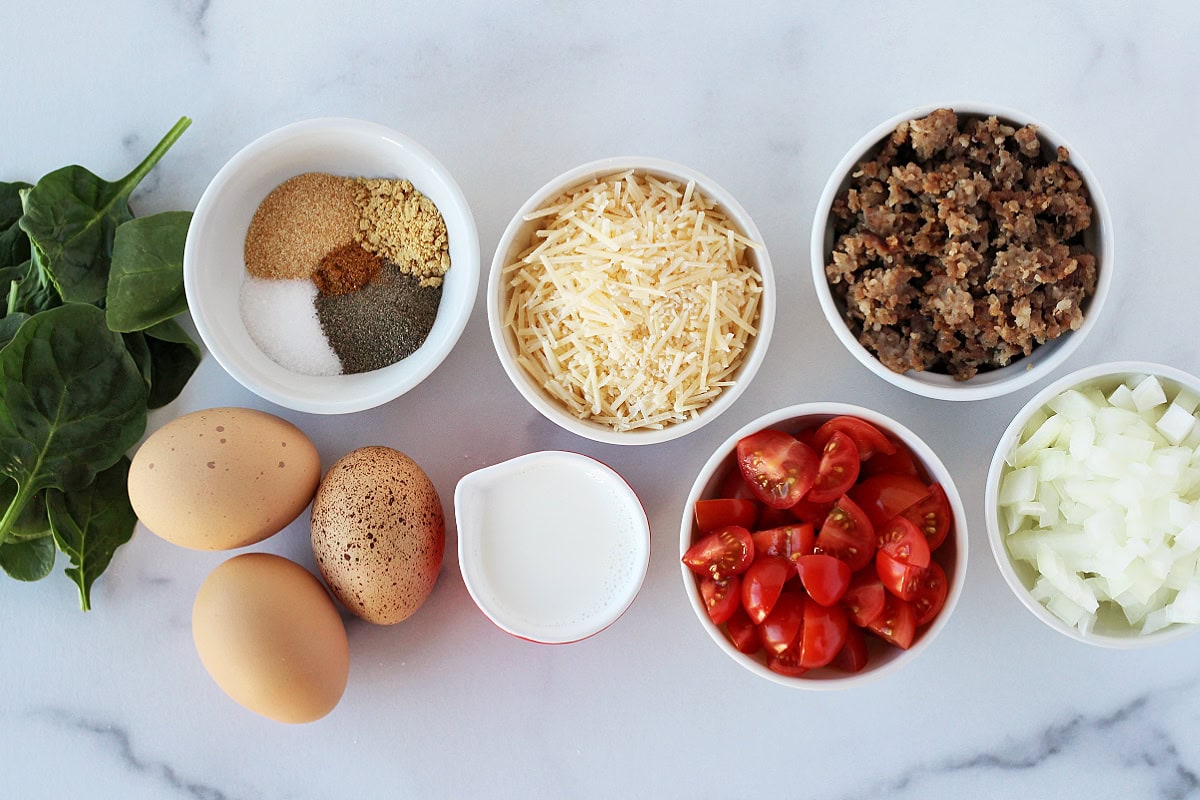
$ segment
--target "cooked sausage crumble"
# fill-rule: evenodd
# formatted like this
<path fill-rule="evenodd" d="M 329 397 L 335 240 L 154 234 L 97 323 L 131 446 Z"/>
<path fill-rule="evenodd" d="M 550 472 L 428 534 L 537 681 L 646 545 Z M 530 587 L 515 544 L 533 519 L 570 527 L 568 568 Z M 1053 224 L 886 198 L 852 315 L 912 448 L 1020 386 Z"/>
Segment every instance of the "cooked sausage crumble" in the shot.
<path fill-rule="evenodd" d="M 830 211 L 835 243 L 825 271 L 844 318 L 861 343 L 892 371 L 925 370 L 946 373 L 959 380 L 1006 365 L 1083 323 L 1085 307 L 1096 288 L 1097 262 L 1082 240 L 1093 219 L 1090 198 L 1081 175 L 1070 164 L 1066 147 L 1046 154 L 1033 124 L 1018 128 L 995 118 L 959 117 L 950 109 L 939 109 L 926 117 L 901 123 L 883 143 L 877 155 L 856 165 L 848 187 L 837 196 Z"/>

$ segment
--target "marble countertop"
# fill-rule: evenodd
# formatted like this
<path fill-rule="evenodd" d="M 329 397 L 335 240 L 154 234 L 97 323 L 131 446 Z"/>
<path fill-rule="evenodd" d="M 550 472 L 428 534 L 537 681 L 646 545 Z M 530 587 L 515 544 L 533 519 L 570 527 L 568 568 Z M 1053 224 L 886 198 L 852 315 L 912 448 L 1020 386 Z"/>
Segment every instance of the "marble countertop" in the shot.
<path fill-rule="evenodd" d="M 546 180 L 576 165 L 608 155 L 637 154 L 683 162 L 715 178 L 754 216 L 773 258 L 781 295 L 775 331 L 763 368 L 734 407 L 706 428 L 677 441 L 638 449 L 596 444 L 558 430 L 527 406 L 503 374 L 489 339 L 482 293 L 458 347 L 419 388 L 378 409 L 332 418 L 287 412 L 254 397 L 207 358 L 180 399 L 151 418 L 151 429 L 186 411 L 223 404 L 265 408 L 292 420 L 313 438 L 326 465 L 358 445 L 385 444 L 406 451 L 429 471 L 447 507 L 462 474 L 535 449 L 576 449 L 613 465 L 642 496 L 655 534 L 645 587 L 625 616 L 600 636 L 565 647 L 538 646 L 500 633 L 473 605 L 457 569 L 451 520 L 445 564 L 431 599 L 411 621 L 386 629 L 348 619 L 352 675 L 342 703 L 320 723 L 288 727 L 253 715 L 230 701 L 204 672 L 191 642 L 190 611 L 198 584 L 227 555 L 183 551 L 139 529 L 95 586 L 91 613 L 79 612 L 73 586 L 59 572 L 35 585 L 0 579 L 0 796 L 232 799 L 353 797 L 1200 797 L 1200 636 L 1128 653 L 1088 647 L 1057 634 L 1030 615 L 1008 591 L 988 549 L 981 504 L 987 464 L 1004 426 L 1041 384 L 995 400 L 954 404 L 915 397 L 869 374 L 839 343 L 822 316 L 810 281 L 808 243 L 815 204 L 831 169 L 865 130 L 905 109 L 928 103 L 979 101 L 1017 108 L 1058 130 L 1093 167 L 1113 210 L 1116 246 L 1114 290 L 1098 329 L 1057 373 L 1116 359 L 1153 360 L 1200 374 L 1200 349 L 1193 331 L 1200 277 L 1189 242 L 1200 212 L 1194 193 L 1200 8 L 1189 3 L 638 3 L 632 2 L 354 3 L 121 0 L 103 4 L 25 3 L 8 10 L 0 37 L 6 59 L 0 180 L 32 179 L 70 162 L 107 176 L 123 175 L 182 113 L 196 121 L 133 198 L 138 213 L 193 208 L 211 177 L 243 144 L 285 123 L 318 116 L 352 116 L 386 124 L 425 144 L 455 175 L 474 211 L 485 269 L 510 215 Z M 819 399 L 857 403 L 889 414 L 924 437 L 952 470 L 968 511 L 970 560 L 965 592 L 942 636 L 902 672 L 848 692 L 790 691 L 750 675 L 721 653 L 697 623 L 680 584 L 676 533 L 690 482 L 715 446 L 747 421 L 780 406 Z M 305 516 L 259 548 L 313 565 Z"/>

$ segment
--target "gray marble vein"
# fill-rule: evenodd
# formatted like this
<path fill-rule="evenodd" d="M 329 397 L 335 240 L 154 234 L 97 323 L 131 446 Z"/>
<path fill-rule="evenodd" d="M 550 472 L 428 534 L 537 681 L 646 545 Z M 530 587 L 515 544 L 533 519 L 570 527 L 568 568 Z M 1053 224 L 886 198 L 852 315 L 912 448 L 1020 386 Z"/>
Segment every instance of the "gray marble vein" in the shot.
<path fill-rule="evenodd" d="M 968 756 L 957 756 L 915 765 L 880 783 L 841 796 L 849 800 L 868 800 L 875 798 L 941 796 L 934 788 L 946 779 L 953 779 L 956 785 L 969 785 L 968 781 L 981 781 L 1001 773 L 1024 773 L 1046 767 L 1056 760 L 1085 763 L 1099 751 L 1117 763 L 1123 771 L 1144 771 L 1143 782 L 1154 787 L 1154 796 L 1163 800 L 1183 800 L 1200 797 L 1200 775 L 1195 764 L 1187 764 L 1180 751 L 1181 743 L 1158 723 L 1163 707 L 1193 687 L 1189 686 L 1138 695 L 1116 709 L 1100 714 L 1076 714 L 1013 741 Z"/>
<path fill-rule="evenodd" d="M 44 708 L 29 712 L 31 716 L 60 728 L 80 733 L 92 739 L 112 755 L 125 769 L 158 783 L 164 791 L 170 790 L 176 796 L 201 800 L 238 800 L 237 796 L 230 794 L 214 785 L 182 774 L 168 762 L 151 759 L 138 751 L 132 733 L 124 727 L 78 715 L 65 709 L 53 708 Z"/>

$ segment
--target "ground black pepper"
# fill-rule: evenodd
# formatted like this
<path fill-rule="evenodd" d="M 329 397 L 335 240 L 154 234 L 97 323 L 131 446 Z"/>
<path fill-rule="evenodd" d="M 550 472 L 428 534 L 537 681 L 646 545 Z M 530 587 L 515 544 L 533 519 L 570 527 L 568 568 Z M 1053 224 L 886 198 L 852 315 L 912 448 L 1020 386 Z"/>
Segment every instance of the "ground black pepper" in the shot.
<path fill-rule="evenodd" d="M 327 339 L 341 362 L 345 374 L 359 373 L 382 368 L 409 356 L 425 341 L 435 321 L 442 293 L 441 286 L 421 286 L 417 277 L 401 273 L 397 265 L 387 262 L 377 279 L 355 292 L 338 295 L 318 295 L 315 302 L 318 319 Z"/>

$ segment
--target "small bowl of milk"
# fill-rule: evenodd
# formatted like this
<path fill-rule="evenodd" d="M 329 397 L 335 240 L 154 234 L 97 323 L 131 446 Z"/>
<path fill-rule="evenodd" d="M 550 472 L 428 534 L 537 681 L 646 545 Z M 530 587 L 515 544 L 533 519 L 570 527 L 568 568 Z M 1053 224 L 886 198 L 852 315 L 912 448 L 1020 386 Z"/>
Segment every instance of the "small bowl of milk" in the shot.
<path fill-rule="evenodd" d="M 454 499 L 458 529 L 460 570 L 472 599 L 495 625 L 514 636 L 538 643 L 557 644 L 579 641 L 607 628 L 629 607 L 640 589 L 649 564 L 650 527 L 640 500 L 626 481 L 608 466 L 581 454 L 556 450 L 530 453 L 471 473 L 459 480 Z"/>

